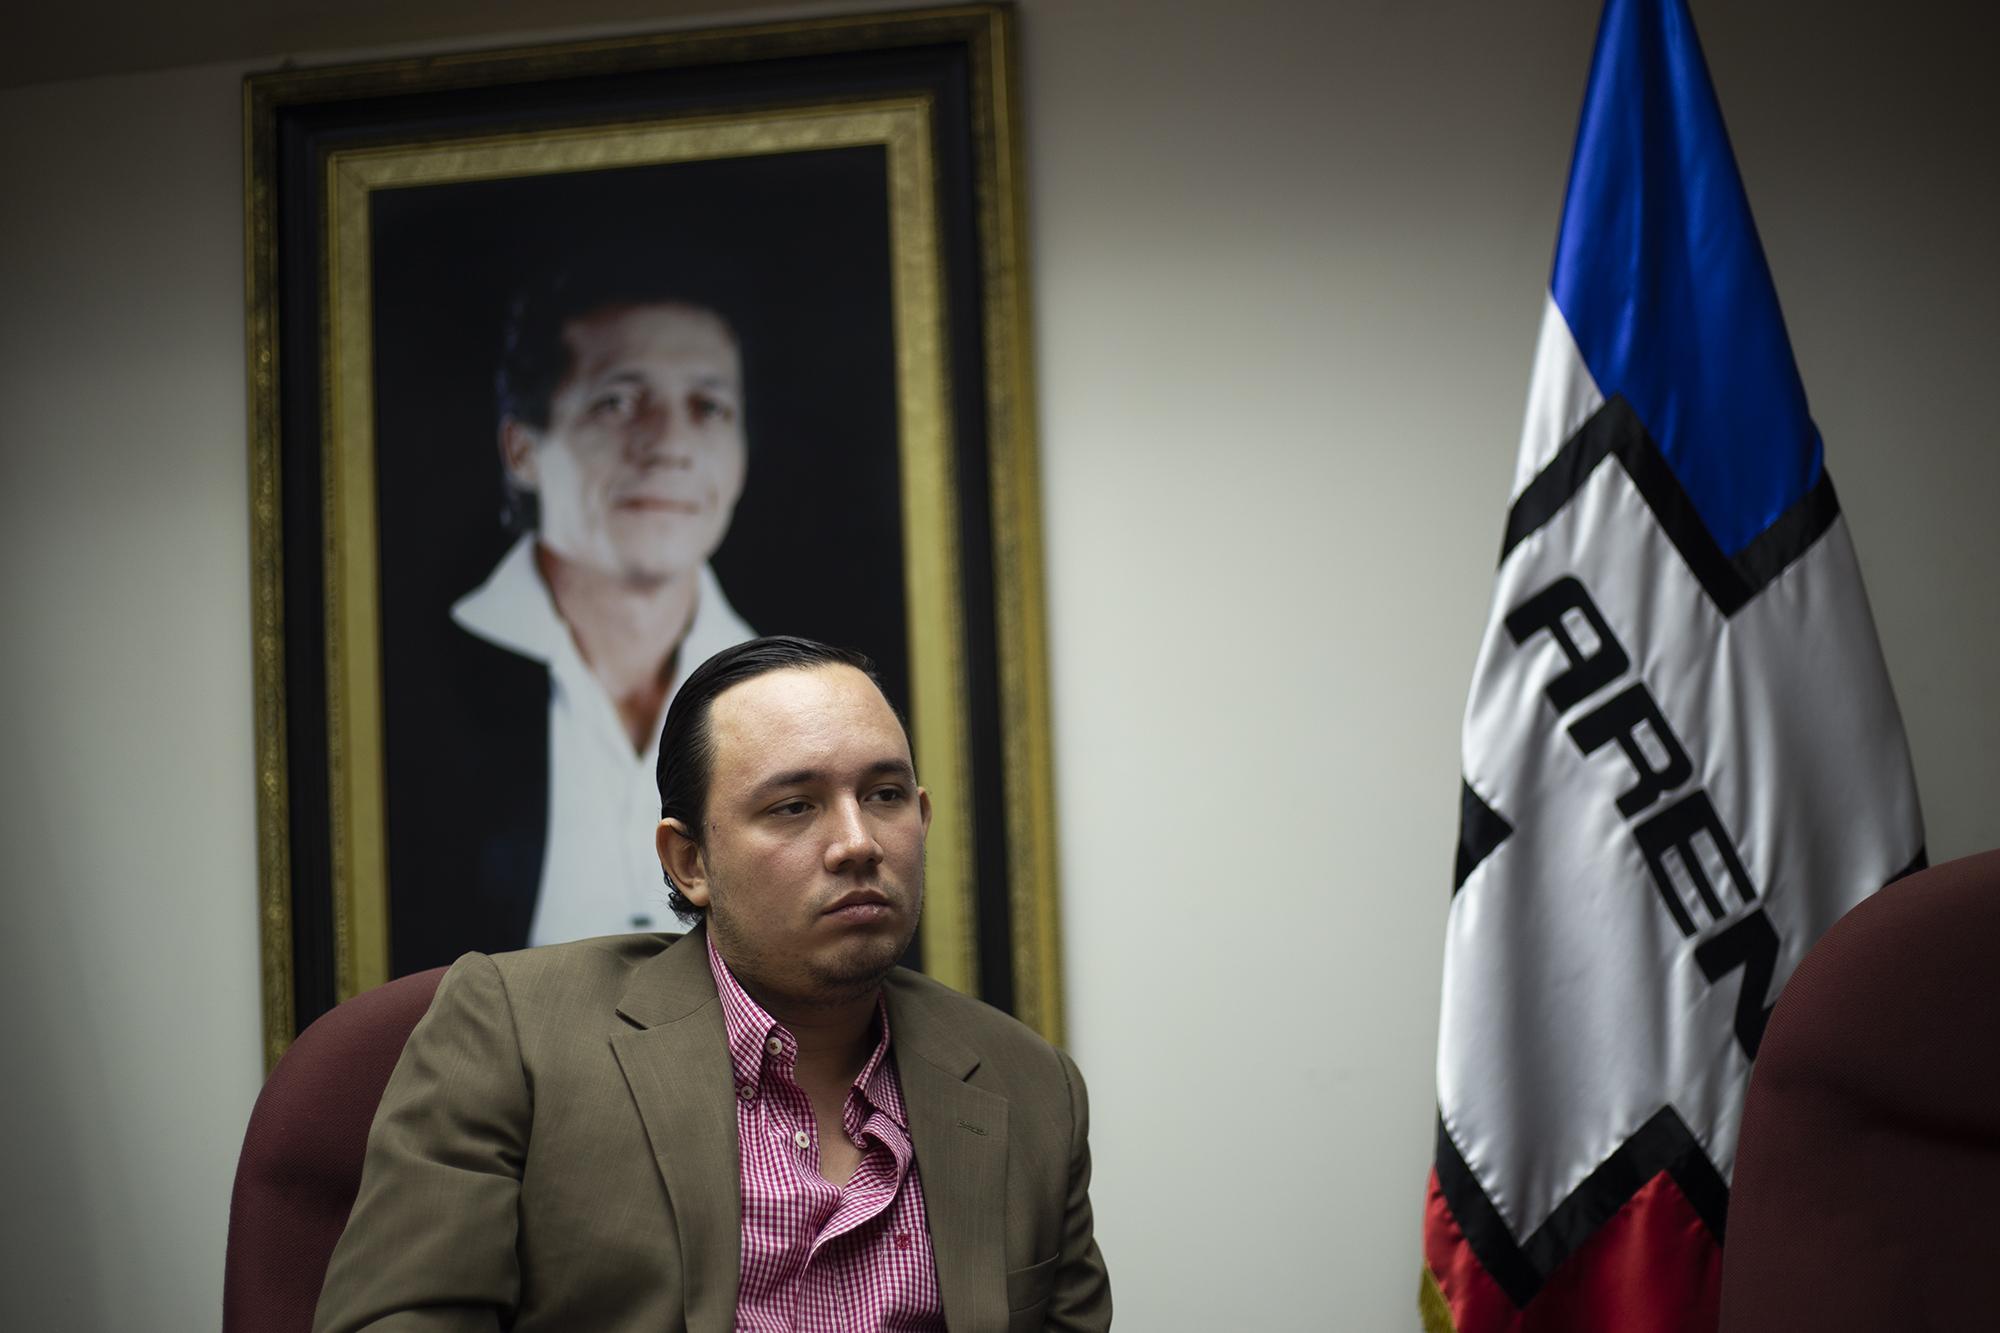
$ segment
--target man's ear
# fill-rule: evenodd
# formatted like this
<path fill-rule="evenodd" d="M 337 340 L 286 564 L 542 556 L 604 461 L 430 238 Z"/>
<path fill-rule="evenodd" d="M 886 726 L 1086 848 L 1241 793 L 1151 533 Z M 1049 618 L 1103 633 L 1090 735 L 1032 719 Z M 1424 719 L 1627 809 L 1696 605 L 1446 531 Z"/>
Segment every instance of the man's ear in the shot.
<path fill-rule="evenodd" d="M 662 867 L 678 891 L 695 906 L 706 910 L 710 904 L 710 887 L 699 844 L 695 842 L 684 822 L 676 818 L 660 820 L 656 830 L 656 848 Z"/>
<path fill-rule="evenodd" d="M 923 831 L 927 835 L 931 823 L 933 810 L 928 790 L 918 786 L 917 795 Z"/>
<path fill-rule="evenodd" d="M 538 487 L 536 450 L 539 440 L 536 432 L 511 416 L 503 419 L 500 426 L 498 442 L 502 465 L 509 479 L 517 489 L 532 492 Z"/>

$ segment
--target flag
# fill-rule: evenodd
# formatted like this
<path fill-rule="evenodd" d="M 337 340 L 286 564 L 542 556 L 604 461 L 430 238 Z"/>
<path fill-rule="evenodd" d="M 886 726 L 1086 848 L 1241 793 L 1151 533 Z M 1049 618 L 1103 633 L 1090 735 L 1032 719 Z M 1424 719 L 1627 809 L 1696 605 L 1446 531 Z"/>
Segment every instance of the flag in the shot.
<path fill-rule="evenodd" d="M 1447 933 L 1439 1047 L 1437 1151 L 1426 1204 L 1421 1307 L 1429 1329 L 1678 1332 L 1715 1327 L 1729 1182 L 1745 1088 L 1774 996 L 1807 948 L 1842 912 L 1923 860 L 1921 823 L 1908 753 L 1855 560 L 1685 0 L 1609 0 L 1601 21 L 1544 313 L 1492 605 L 1464 716 L 1461 828 Z"/>

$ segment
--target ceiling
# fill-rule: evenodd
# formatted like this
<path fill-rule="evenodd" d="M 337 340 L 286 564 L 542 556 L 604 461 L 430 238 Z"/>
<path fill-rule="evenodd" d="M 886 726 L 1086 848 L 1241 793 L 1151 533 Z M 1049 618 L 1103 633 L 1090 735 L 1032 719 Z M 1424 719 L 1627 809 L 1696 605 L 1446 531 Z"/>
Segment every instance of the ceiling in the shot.
<path fill-rule="evenodd" d="M 156 0 L 68 0 L 67 4 L 17 1 L 7 22 L 8 40 L 0 43 L 0 87 L 211 63 L 267 60 L 274 66 L 288 56 L 371 50 L 428 42 L 459 44 L 484 35 L 538 32 L 608 24 L 638 29 L 672 27 L 695 18 L 753 18 L 774 14 L 772 0 L 200 0 L 188 5 L 161 4 Z M 790 4 L 782 12 L 796 14 L 801 6 Z"/>

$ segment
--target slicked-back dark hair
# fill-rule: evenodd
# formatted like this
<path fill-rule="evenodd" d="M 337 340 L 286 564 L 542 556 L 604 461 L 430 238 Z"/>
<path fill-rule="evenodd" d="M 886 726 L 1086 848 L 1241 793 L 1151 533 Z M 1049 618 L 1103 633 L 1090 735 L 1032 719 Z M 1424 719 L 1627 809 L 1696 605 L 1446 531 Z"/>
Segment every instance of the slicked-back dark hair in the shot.
<path fill-rule="evenodd" d="M 714 698 L 734 686 L 773 671 L 843 665 L 860 670 L 880 691 L 881 683 L 872 660 L 862 653 L 795 636 L 767 636 L 743 642 L 715 654 L 689 674 L 675 694 L 664 723 L 656 769 L 662 819 L 679 819 L 699 847 L 705 835 L 706 806 L 712 773 L 714 746 L 710 723 Z M 705 912 L 687 899 L 669 875 L 666 881 L 670 908 L 686 922 L 698 921 Z M 907 724 L 891 703 L 908 740 Z"/>

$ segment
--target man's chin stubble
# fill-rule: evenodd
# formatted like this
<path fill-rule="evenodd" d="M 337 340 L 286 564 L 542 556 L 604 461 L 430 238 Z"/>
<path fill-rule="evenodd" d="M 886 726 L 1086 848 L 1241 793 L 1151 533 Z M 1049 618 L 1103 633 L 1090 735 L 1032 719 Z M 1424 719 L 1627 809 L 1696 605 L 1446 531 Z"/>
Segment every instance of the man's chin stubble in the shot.
<path fill-rule="evenodd" d="M 850 959 L 834 960 L 830 966 L 814 969 L 812 979 L 816 986 L 815 1002 L 830 1005 L 849 1003 L 867 996 L 877 990 L 908 949 L 909 941 L 907 936 L 898 947 L 877 953 L 857 951 L 860 956 Z"/>

